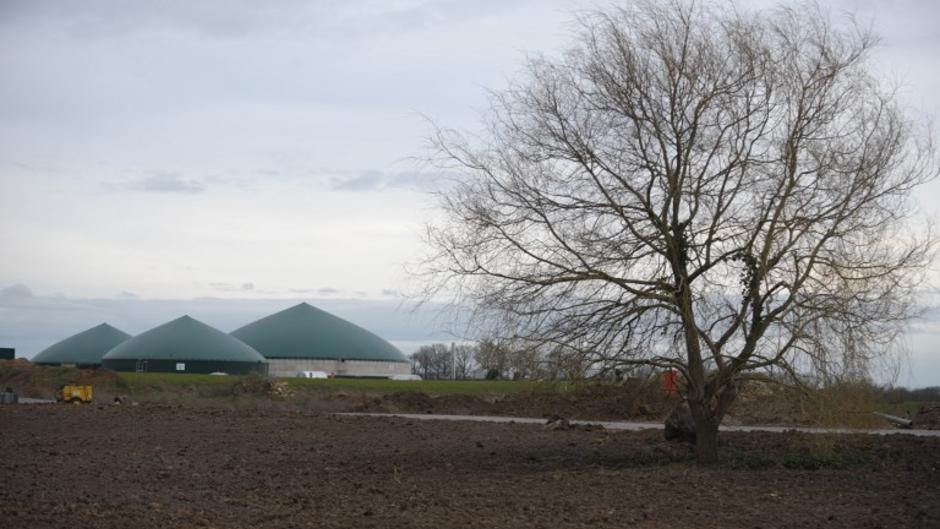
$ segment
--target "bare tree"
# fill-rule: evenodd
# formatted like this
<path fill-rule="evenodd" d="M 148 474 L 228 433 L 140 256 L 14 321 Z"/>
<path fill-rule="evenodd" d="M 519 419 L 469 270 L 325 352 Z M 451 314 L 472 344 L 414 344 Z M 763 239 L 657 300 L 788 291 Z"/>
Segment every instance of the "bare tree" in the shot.
<path fill-rule="evenodd" d="M 472 305 L 481 328 L 540 347 L 564 347 L 621 365 L 677 369 L 684 377 L 683 395 L 694 418 L 697 460 L 706 464 L 717 459 L 717 430 L 743 376 L 772 366 L 792 374 L 861 372 L 892 343 L 912 310 L 912 298 L 932 255 L 933 237 L 925 222 L 919 225 L 909 194 L 937 174 L 931 135 L 915 125 L 865 63 L 877 39 L 850 21 L 840 25 L 812 4 L 754 14 L 677 0 L 670 3 L 651 2 L 584 16 L 579 43 L 560 58 L 531 58 L 521 79 L 507 90 L 494 94 L 485 133 L 470 137 L 452 130 L 437 130 L 434 140 L 444 166 L 462 171 L 462 179 L 441 196 L 445 220 L 428 228 L 431 253 L 425 265 L 430 295 L 454 295 L 457 302 Z"/>
<path fill-rule="evenodd" d="M 510 363 L 509 359 L 510 355 L 509 349 L 504 342 L 493 340 L 481 340 L 475 352 L 474 359 L 476 363 L 484 372 L 487 379 L 505 378 L 508 374 Z"/>
<path fill-rule="evenodd" d="M 449 379 L 452 375 L 453 368 L 451 351 L 447 344 L 440 343 L 421 346 L 416 352 L 411 355 L 412 373 L 420 375 L 423 379 L 432 380 Z"/>
<path fill-rule="evenodd" d="M 465 380 L 470 378 L 475 365 L 474 360 L 477 348 L 476 345 L 468 344 L 455 345 L 452 352 L 454 365 L 454 377 L 459 380 Z"/>
<path fill-rule="evenodd" d="M 542 374 L 544 378 L 555 380 L 560 379 L 581 379 L 586 377 L 591 366 L 590 354 L 585 352 L 559 346 L 554 346 L 542 352 Z M 601 373 L 605 371 L 603 367 L 597 371 Z"/>
<path fill-rule="evenodd" d="M 510 344 L 509 352 L 509 366 L 511 373 L 513 379 L 528 379 L 537 377 L 541 368 L 542 360 L 539 350 L 524 343 L 517 342 Z"/>
<path fill-rule="evenodd" d="M 425 379 L 432 380 L 438 380 L 455 378 L 460 380 L 469 379 L 473 370 L 478 348 L 472 344 L 453 344 L 436 343 L 422 346 L 410 356 L 412 373 L 420 375 Z"/>

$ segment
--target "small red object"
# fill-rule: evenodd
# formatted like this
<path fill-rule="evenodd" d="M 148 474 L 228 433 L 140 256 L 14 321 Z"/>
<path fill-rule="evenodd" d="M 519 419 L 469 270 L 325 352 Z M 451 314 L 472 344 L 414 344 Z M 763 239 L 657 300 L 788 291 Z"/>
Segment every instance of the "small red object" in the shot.
<path fill-rule="evenodd" d="M 663 380 L 663 389 L 666 395 L 674 395 L 678 394 L 678 371 L 671 369 L 664 371 Z"/>

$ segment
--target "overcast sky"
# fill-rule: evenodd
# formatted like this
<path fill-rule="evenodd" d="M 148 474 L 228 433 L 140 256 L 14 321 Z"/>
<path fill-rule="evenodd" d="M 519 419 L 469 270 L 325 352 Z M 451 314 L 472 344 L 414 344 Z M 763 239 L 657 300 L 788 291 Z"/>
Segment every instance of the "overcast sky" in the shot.
<path fill-rule="evenodd" d="M 420 253 L 421 224 L 432 216 L 434 173 L 413 160 L 424 153 L 425 115 L 444 125 L 473 130 L 486 103 L 486 89 L 500 89 L 519 67 L 527 52 L 557 52 L 571 42 L 573 13 L 606 3 L 569 0 L 290 0 L 70 1 L 0 0 L 0 346 L 11 345 L 27 357 L 63 337 L 106 320 L 134 334 L 187 312 L 227 331 L 303 299 L 374 330 L 408 350 L 418 343 L 444 336 L 431 314 L 410 315 L 395 309 L 405 276 L 401 267 Z M 899 83 L 905 103 L 939 117 L 940 1 L 844 1 L 832 3 L 836 12 L 850 9 L 885 38 L 872 63 L 883 76 Z M 900 382 L 915 385 L 940 384 L 940 327 L 933 317 L 918 323 L 908 340 L 913 366 Z M 933 212 L 940 184 L 922 192 L 924 209 Z"/>

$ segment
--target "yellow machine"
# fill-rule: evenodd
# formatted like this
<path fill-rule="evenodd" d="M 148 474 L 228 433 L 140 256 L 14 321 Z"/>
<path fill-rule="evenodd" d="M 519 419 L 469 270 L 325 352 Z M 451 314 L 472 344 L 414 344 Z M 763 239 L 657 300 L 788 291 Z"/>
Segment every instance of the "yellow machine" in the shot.
<path fill-rule="evenodd" d="M 93 396 L 93 389 L 91 385 L 73 385 L 69 384 L 61 387 L 57 395 L 57 400 L 61 402 L 84 403 L 88 403 L 92 402 Z"/>

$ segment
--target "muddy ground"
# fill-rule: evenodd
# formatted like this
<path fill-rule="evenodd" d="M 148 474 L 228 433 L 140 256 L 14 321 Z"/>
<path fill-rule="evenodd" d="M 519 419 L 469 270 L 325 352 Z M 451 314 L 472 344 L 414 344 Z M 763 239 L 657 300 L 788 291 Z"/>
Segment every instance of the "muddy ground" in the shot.
<path fill-rule="evenodd" d="M 722 434 L 722 464 L 702 470 L 690 462 L 687 447 L 661 442 L 660 432 L 558 431 L 530 425 L 407 421 L 402 419 L 333 416 L 286 410 L 253 410 L 143 404 L 136 406 L 25 405 L 0 407 L 0 526 L 7 528 L 100 527 L 104 528 L 277 527 L 474 527 L 807 528 L 940 527 L 940 439 L 854 435 L 837 437 L 796 434 Z"/>

